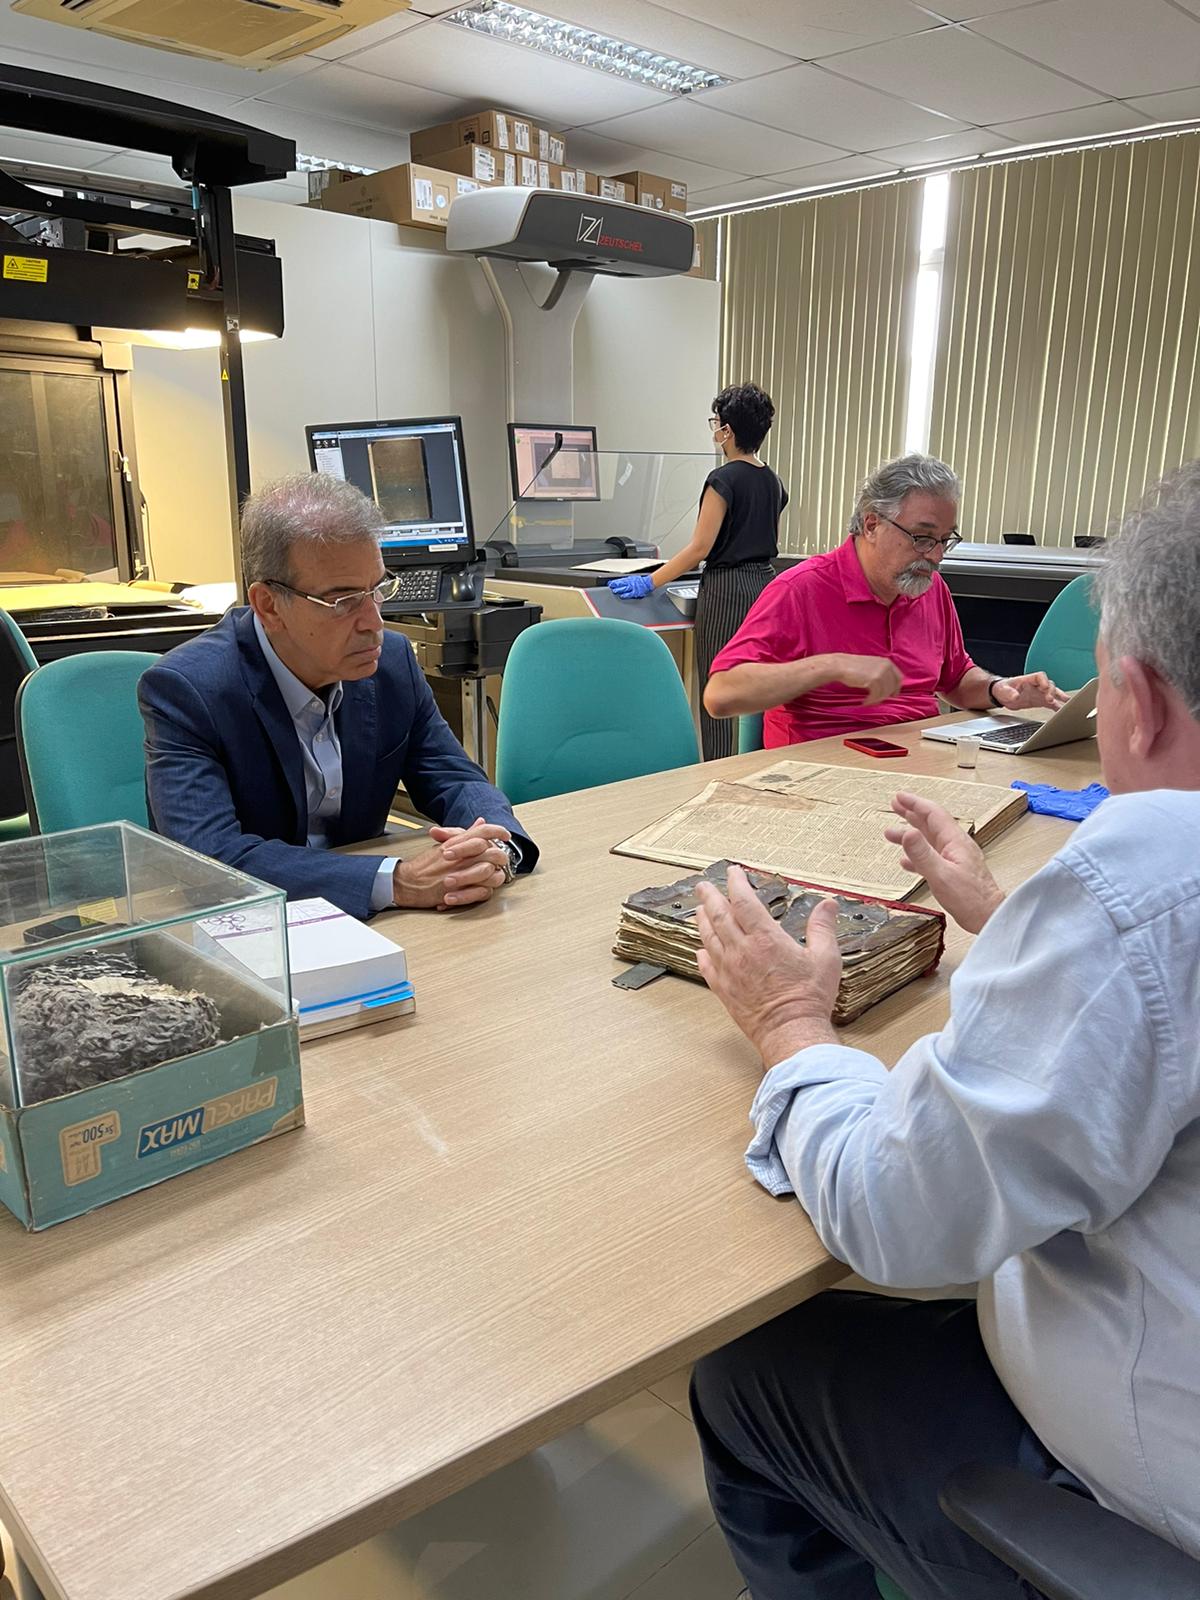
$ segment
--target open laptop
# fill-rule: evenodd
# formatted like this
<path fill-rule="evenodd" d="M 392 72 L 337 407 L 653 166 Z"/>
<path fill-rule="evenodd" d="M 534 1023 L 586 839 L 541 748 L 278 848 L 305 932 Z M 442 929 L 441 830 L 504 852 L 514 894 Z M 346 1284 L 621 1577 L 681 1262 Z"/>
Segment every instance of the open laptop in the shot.
<path fill-rule="evenodd" d="M 922 738 L 952 743 L 967 737 L 980 738 L 982 749 L 1002 752 L 1027 754 L 1088 738 L 1095 734 L 1095 710 L 1098 680 L 1094 678 L 1077 690 L 1062 708 L 1043 721 L 1004 715 L 988 716 L 964 722 L 922 730 Z"/>

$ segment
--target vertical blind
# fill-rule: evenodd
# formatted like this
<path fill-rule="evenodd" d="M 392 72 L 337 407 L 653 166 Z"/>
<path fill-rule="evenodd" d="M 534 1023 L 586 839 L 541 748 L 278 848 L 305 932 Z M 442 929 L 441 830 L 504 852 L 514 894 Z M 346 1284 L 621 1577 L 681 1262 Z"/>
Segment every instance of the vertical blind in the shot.
<path fill-rule="evenodd" d="M 953 464 L 966 480 L 961 523 L 967 538 L 997 540 L 1006 532 L 1030 532 L 1043 544 L 1070 544 L 1076 534 L 1104 534 L 1150 483 L 1200 451 L 1200 394 L 1197 384 L 1200 349 L 1200 135 L 1187 134 L 966 170 L 952 177 L 929 448 Z"/>
<path fill-rule="evenodd" d="M 921 184 L 914 181 L 808 200 L 726 218 L 722 232 L 723 305 L 721 363 L 722 383 L 755 382 L 772 394 L 777 414 L 763 454 L 783 479 L 791 498 L 781 531 L 781 548 L 796 554 L 827 549 L 844 538 L 858 481 L 873 465 L 902 451 L 915 277 L 918 262 Z"/>

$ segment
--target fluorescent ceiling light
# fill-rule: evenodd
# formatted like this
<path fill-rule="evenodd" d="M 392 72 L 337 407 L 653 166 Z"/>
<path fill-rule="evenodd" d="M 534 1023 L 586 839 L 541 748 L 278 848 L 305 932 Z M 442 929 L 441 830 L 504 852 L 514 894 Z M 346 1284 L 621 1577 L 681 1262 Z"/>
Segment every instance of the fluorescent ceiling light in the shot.
<path fill-rule="evenodd" d="M 699 90 L 721 87 L 731 81 L 722 75 L 633 44 L 535 12 L 505 0 L 478 0 L 445 16 L 441 20 L 515 44 L 523 45 L 568 62 L 589 67 L 668 92 L 683 95 Z"/>
<path fill-rule="evenodd" d="M 296 170 L 301 173 L 335 170 L 347 171 L 360 175 L 370 175 L 378 170 L 330 158 L 298 153 Z"/>
<path fill-rule="evenodd" d="M 93 339 L 177 351 L 216 348 L 221 344 L 219 330 L 193 327 L 182 330 L 157 330 L 102 328 L 92 328 Z M 242 345 L 276 339 L 276 334 L 247 328 L 240 330 L 240 341 Z"/>

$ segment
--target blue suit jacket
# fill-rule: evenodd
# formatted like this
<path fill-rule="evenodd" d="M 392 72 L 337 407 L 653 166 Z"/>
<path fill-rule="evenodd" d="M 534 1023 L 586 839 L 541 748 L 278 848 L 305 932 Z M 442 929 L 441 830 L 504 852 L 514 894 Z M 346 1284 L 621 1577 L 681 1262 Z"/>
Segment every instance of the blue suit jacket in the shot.
<path fill-rule="evenodd" d="M 250 608 L 237 608 L 203 636 L 178 646 L 142 676 L 138 692 L 145 730 L 147 800 L 151 826 L 163 835 L 284 889 L 290 898 L 324 897 L 356 917 L 367 918 L 379 857 L 345 857 L 307 846 L 307 802 L 300 745 L 295 728 L 256 637 Z M 523 872 L 535 865 L 537 849 L 515 820 L 508 801 L 467 756 L 441 715 L 406 638 L 386 631 L 376 674 L 343 685 L 343 699 L 335 717 L 343 763 L 343 802 L 340 817 L 328 825 L 331 846 L 382 836 L 397 787 L 402 782 L 416 807 L 438 824 L 467 827 L 479 816 L 510 828 L 521 847 Z"/>

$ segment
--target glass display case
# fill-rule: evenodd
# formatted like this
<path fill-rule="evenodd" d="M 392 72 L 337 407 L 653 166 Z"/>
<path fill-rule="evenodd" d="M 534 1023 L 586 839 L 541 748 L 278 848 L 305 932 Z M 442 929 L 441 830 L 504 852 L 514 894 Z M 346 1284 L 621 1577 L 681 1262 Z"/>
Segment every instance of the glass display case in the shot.
<path fill-rule="evenodd" d="M 685 546 L 693 531 L 705 480 L 720 462 L 714 452 L 688 453 L 611 451 L 581 448 L 559 429 L 527 449 L 526 468 L 535 468 L 488 542 L 514 547 L 522 564 L 578 553 L 581 560 L 595 556 L 632 560 L 638 547 L 655 549 L 666 559 Z"/>
<path fill-rule="evenodd" d="M 28 1106 L 234 1039 L 292 1016 L 283 893 L 131 824 L 120 822 L 0 844 L 0 996 L 4 1025 L 0 1049 L 0 1105 Z M 205 954 L 195 926 L 203 918 L 237 919 L 251 912 L 259 930 L 258 949 L 267 953 L 256 976 L 232 977 L 230 968 Z"/>

